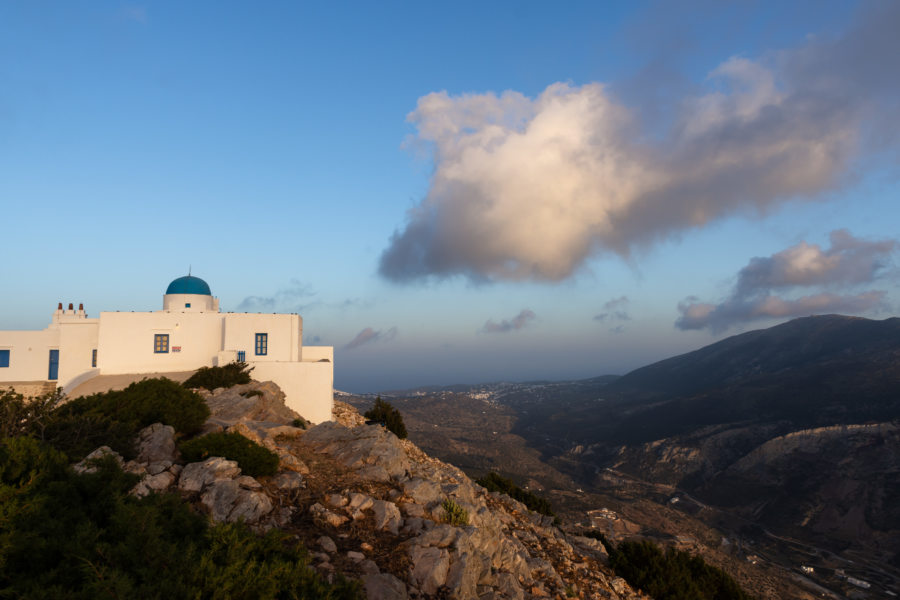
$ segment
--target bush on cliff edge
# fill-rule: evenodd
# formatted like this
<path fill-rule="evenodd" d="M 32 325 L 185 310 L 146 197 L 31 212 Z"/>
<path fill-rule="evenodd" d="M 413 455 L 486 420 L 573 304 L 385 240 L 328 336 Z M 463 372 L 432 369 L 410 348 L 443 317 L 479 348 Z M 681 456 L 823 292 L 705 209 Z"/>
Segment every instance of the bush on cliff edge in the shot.
<path fill-rule="evenodd" d="M 382 400 L 379 395 L 376 399 L 375 404 L 372 409 L 364 413 L 364 417 L 369 420 L 383 424 L 387 429 L 396 435 L 399 439 L 406 439 L 408 434 L 402 416 L 398 410 L 390 404 Z"/>

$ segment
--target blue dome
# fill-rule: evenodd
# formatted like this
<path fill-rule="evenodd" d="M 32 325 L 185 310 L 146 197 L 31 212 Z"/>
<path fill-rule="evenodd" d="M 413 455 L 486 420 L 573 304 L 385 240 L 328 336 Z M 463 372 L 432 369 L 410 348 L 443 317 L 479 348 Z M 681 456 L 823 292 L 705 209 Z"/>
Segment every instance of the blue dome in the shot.
<path fill-rule="evenodd" d="M 165 293 L 168 294 L 184 294 L 207 295 L 212 296 L 211 291 L 207 283 L 203 279 L 188 275 L 176 279 L 170 283 Z"/>

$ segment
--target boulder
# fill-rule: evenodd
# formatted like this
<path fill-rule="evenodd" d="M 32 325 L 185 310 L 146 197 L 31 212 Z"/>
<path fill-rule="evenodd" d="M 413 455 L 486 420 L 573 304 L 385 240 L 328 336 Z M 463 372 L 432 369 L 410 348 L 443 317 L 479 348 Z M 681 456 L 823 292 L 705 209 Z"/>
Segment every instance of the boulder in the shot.
<path fill-rule="evenodd" d="M 225 479 L 216 481 L 209 485 L 201 496 L 201 502 L 209 511 L 214 521 L 221 522 L 234 522 L 242 520 L 248 523 L 255 523 L 273 510 L 273 504 L 266 494 L 242 488 L 238 481 Z"/>
<path fill-rule="evenodd" d="M 389 573 L 365 574 L 362 578 L 367 600 L 405 600 L 409 597 L 407 592 L 406 585 L 400 580 Z"/>
<path fill-rule="evenodd" d="M 330 537 L 326 536 L 322 536 L 318 538 L 317 542 L 322 549 L 329 553 L 334 553 L 337 551 L 337 547 L 334 541 Z"/>
<path fill-rule="evenodd" d="M 221 457 L 211 457 L 202 462 L 190 463 L 184 467 L 179 478 L 178 489 L 184 492 L 200 492 L 207 486 L 218 480 L 230 480 L 240 475 L 241 471 L 236 461 L 231 461 Z"/>
<path fill-rule="evenodd" d="M 324 422 L 310 429 L 300 438 L 304 444 L 321 453 L 325 453 L 351 469 L 358 470 L 373 466 L 381 467 L 391 478 L 398 479 L 406 475 L 410 467 L 410 462 L 400 441 L 395 435 L 378 426 L 361 426 L 349 428 L 334 422 Z M 376 470 L 363 471 L 371 478 Z"/>
<path fill-rule="evenodd" d="M 139 431 L 138 437 L 138 454 L 135 460 L 140 463 L 144 464 L 167 463 L 167 466 L 173 464 L 178 459 L 178 452 L 175 440 L 175 431 L 173 427 L 159 423 L 155 423 Z"/>
<path fill-rule="evenodd" d="M 410 573 L 410 582 L 425 594 L 435 594 L 440 587 L 446 582 L 450 564 L 450 554 L 445 548 L 413 546 L 410 556 L 411 560 Z"/>
<path fill-rule="evenodd" d="M 399 510 L 395 504 L 391 502 L 380 500 L 375 500 L 372 507 L 375 519 L 375 529 L 381 531 L 387 531 L 398 536 L 400 526 L 402 522 L 402 518 Z"/>
<path fill-rule="evenodd" d="M 259 421 L 276 423 L 282 425 L 289 425 L 300 416 L 285 405 L 285 395 L 275 383 L 270 382 L 252 382 L 248 384 L 237 385 L 227 389 L 218 389 L 205 399 L 211 411 L 211 419 L 212 423 L 232 425 L 241 421 Z"/>
<path fill-rule="evenodd" d="M 417 504 L 423 505 L 427 505 L 442 501 L 444 497 L 441 488 L 434 482 L 418 477 L 403 482 L 402 485 L 403 492 Z"/>

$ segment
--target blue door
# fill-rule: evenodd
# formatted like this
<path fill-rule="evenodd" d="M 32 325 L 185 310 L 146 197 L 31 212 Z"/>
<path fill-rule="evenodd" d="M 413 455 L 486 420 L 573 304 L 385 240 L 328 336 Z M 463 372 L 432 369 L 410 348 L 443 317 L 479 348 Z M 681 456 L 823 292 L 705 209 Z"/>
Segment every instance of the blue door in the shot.
<path fill-rule="evenodd" d="M 49 367 L 48 380 L 58 380 L 59 356 L 59 349 L 51 349 L 49 355 Z"/>

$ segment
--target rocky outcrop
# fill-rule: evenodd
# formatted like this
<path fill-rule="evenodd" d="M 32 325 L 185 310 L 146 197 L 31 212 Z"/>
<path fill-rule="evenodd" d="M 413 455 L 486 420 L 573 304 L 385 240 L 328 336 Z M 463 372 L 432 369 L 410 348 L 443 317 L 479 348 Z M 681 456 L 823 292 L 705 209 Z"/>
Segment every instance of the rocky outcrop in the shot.
<path fill-rule="evenodd" d="M 226 427 L 241 421 L 269 422 L 284 425 L 290 424 L 300 416 L 284 404 L 285 395 L 277 385 L 271 381 L 255 382 L 224 389 L 218 389 L 212 392 L 202 389 L 198 391 L 205 399 L 211 411 L 210 422 Z"/>
<path fill-rule="evenodd" d="M 207 401 L 215 408 L 210 424 L 245 436 L 277 452 L 282 459 L 278 474 L 257 479 L 243 475 L 237 462 L 214 456 L 200 462 L 181 464 L 172 428 L 157 423 L 140 432 L 138 457 L 124 468 L 143 477 L 133 491 L 137 495 L 167 491 L 179 493 L 218 522 L 242 521 L 260 529 L 279 527 L 301 540 L 310 549 L 313 566 L 328 578 L 338 573 L 359 579 L 369 600 L 437 599 L 488 600 L 580 597 L 623 599 L 645 598 L 611 575 L 602 546 L 594 540 L 566 535 L 545 518 L 505 495 L 487 492 L 455 467 L 430 457 L 406 439 L 402 441 L 379 425 L 368 425 L 351 407 L 336 402 L 341 422 L 322 423 L 305 431 L 282 422 L 289 416 L 276 406 L 279 395 L 266 384 L 250 384 L 265 393 L 246 397 L 239 388 L 207 394 Z M 452 502 L 466 515 L 455 525 L 448 522 L 443 503 Z M 114 452 L 100 448 L 76 468 L 89 470 L 95 459 Z"/>
<path fill-rule="evenodd" d="M 328 540 L 339 539 L 365 525 L 374 533 L 387 536 L 382 542 L 402 552 L 404 568 L 386 572 L 361 576 L 370 598 L 444 598 L 461 600 L 560 597 L 604 598 L 641 598 L 620 580 L 613 586 L 614 578 L 605 565 L 606 553 L 597 540 L 567 536 L 544 517 L 530 512 L 524 505 L 504 495 L 487 492 L 454 467 L 427 456 L 406 440 L 400 440 L 379 426 L 344 426 L 336 422 L 316 426 L 297 440 L 300 445 L 332 459 L 351 471 L 363 486 L 378 490 L 378 495 L 350 490 L 324 495 L 308 509 L 311 520 L 334 533 Z M 445 523 L 441 503 L 451 500 L 468 513 L 468 524 L 459 527 Z M 319 542 L 329 558 L 321 563 L 323 570 L 330 570 L 335 553 Z M 378 555 L 381 549 L 376 545 L 370 554 Z"/>

